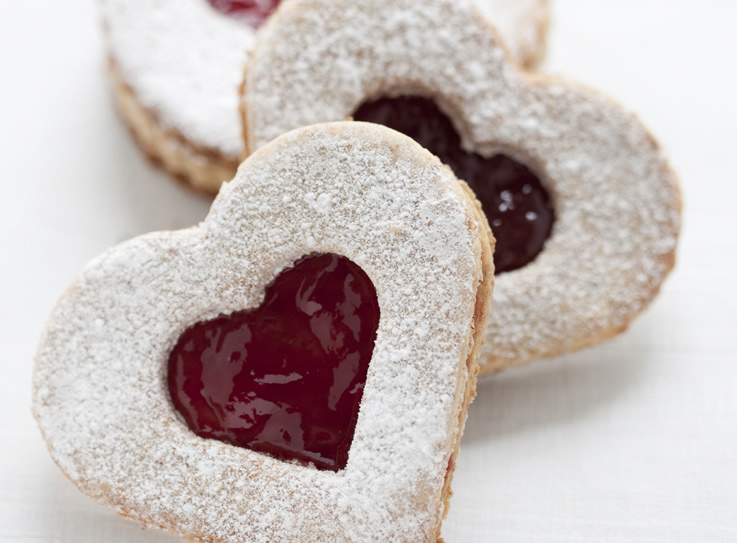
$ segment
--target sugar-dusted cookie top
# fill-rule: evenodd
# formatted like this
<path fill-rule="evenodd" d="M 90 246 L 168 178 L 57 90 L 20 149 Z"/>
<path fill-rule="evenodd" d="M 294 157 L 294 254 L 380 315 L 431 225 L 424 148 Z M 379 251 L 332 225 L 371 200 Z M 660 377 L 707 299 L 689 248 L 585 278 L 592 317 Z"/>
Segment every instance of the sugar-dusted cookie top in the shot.
<path fill-rule="evenodd" d="M 187 230 L 149 234 L 117 246 L 91 262 L 63 295 L 49 320 L 38 351 L 34 381 L 34 412 L 54 460 L 81 490 L 124 515 L 190 538 L 219 542 L 368 541 L 436 541 L 449 495 L 449 486 L 466 411 L 475 387 L 476 358 L 490 298 L 492 269 L 487 225 L 468 193 L 436 158 L 403 135 L 369 123 L 337 123 L 303 129 L 282 137 L 244 162 L 234 180 L 222 189 L 204 223 Z M 313 253 L 337 254 L 361 268 L 373 285 L 381 314 L 346 465 L 332 472 L 200 436 L 191 431 L 172 403 L 167 372 L 173 347 L 194 325 L 271 303 L 263 298 L 278 277 Z M 276 385 L 301 379 L 299 372 L 281 373 L 278 365 L 260 380 Z M 300 291 L 298 304 L 308 315 L 322 315 L 309 291 Z M 344 324 L 355 326 L 354 302 L 340 310 Z M 330 329 L 312 321 L 320 329 L 315 334 L 334 346 Z M 234 355 L 223 362 L 237 373 L 243 360 Z M 329 406 L 336 388 L 345 388 L 337 377 L 327 400 Z M 342 287 L 350 298 L 358 291 L 346 283 Z M 294 444 L 285 427 L 275 433 Z"/>
<path fill-rule="evenodd" d="M 522 213 L 521 220 L 535 223 L 544 211 L 551 222 L 530 260 L 498 276 L 492 313 L 481 358 L 482 373 L 589 346 L 622 331 L 651 301 L 673 265 L 680 220 L 680 196 L 675 177 L 655 140 L 635 116 L 601 94 L 563 80 L 525 74 L 510 62 L 496 32 L 469 3 L 446 0 L 419 3 L 408 0 L 294 0 L 271 20 L 260 36 L 248 67 L 242 100 L 247 146 L 252 152 L 280 134 L 299 126 L 356 116 L 364 120 L 378 120 L 408 133 L 424 133 L 423 142 L 450 164 L 478 195 L 497 239 L 497 256 L 526 245 L 515 237 L 515 228 L 504 230 L 506 218 L 530 196 L 538 199 L 541 204 Z M 422 124 L 450 126 L 456 141 L 448 144 Z M 511 188 L 498 180 L 516 169 L 531 179 Z M 402 101 L 419 113 L 400 112 Z M 459 156 L 472 167 L 464 169 L 454 162 Z M 408 117 L 407 126 L 399 126 L 399 117 Z M 482 196 L 491 185 L 494 198 Z"/>
<path fill-rule="evenodd" d="M 153 113 L 163 129 L 176 132 L 192 144 L 237 160 L 242 151 L 237 105 L 237 91 L 248 54 L 252 47 L 256 31 L 254 26 L 219 12 L 206 0 L 100 0 L 110 55 L 126 85 L 133 90 L 138 101 Z"/>

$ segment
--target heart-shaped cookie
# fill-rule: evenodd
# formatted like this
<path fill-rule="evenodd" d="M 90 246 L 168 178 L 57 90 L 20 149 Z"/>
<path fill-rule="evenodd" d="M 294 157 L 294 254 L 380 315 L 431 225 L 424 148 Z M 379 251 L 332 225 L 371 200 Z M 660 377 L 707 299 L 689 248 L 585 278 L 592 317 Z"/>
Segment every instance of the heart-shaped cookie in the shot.
<path fill-rule="evenodd" d="M 652 300 L 673 265 L 680 220 L 680 196 L 675 177 L 654 138 L 633 115 L 600 94 L 562 80 L 524 74 L 509 62 L 496 33 L 468 3 L 446 0 L 419 3 L 408 0 L 295 0 L 275 15 L 258 40 L 246 74 L 242 100 L 247 148 L 254 151 L 278 135 L 299 126 L 360 115 L 364 120 L 387 119 L 390 125 L 400 116 L 400 111 L 383 111 L 380 101 L 411 101 L 418 112 L 408 114 L 411 133 L 431 116 L 430 126 L 447 124 L 456 130 L 459 144 L 449 146 L 445 157 L 434 145 L 440 136 L 428 136 L 428 145 L 445 159 L 457 156 L 476 164 L 469 171 L 494 174 L 487 182 L 466 178 L 476 190 L 498 239 L 497 254 L 527 246 L 523 239 L 514 241 L 520 227 L 501 232 L 511 211 L 524 211 L 514 221 L 536 223 L 546 213 L 551 223 L 531 230 L 545 234 L 527 263 L 517 262 L 497 278 L 494 304 L 480 362 L 483 373 L 592 345 L 621 332 Z M 524 179 L 515 188 L 504 185 L 516 169 Z M 496 198 L 484 199 L 485 183 L 499 183 L 490 191 Z"/>
<path fill-rule="evenodd" d="M 34 379 L 34 412 L 54 460 L 82 491 L 126 516 L 189 538 L 216 542 L 371 541 L 436 541 L 449 494 L 452 471 L 468 403 L 474 394 L 477 354 L 490 297 L 492 268 L 487 224 L 470 194 L 437 159 L 407 137 L 380 126 L 362 123 L 337 123 L 298 130 L 262 149 L 242 165 L 235 180 L 224 187 L 203 224 L 187 230 L 146 235 L 113 248 L 89 264 L 65 293 L 49 320 L 39 348 Z M 310 431 L 320 442 L 323 429 L 297 421 L 296 394 L 311 394 L 329 410 L 347 394 L 354 397 L 363 386 L 355 428 L 339 423 L 351 440 L 346 465 L 320 466 L 321 458 L 284 455 L 284 448 L 315 452 L 307 443 Z M 179 377 L 182 390 L 201 394 L 210 409 L 245 420 L 273 411 L 272 430 L 261 433 L 256 441 L 283 446 L 280 451 L 234 446 L 225 435 L 199 436 L 175 407 Z M 315 359 L 346 346 L 345 357 L 323 375 L 332 386 L 313 386 L 310 363 L 286 360 L 308 327 L 314 336 L 303 341 Z M 371 310 L 373 287 L 380 314 L 368 369 L 353 360 L 352 340 L 363 349 L 372 342 Z M 249 365 L 250 356 L 260 357 L 254 338 L 274 345 L 265 351 L 285 355 Z M 293 318 L 295 304 L 307 323 L 269 327 L 276 315 Z M 180 354 L 197 357 L 206 368 L 181 370 L 176 360 Z M 338 283 L 326 290 L 322 280 Z M 295 385 L 302 378 L 308 391 Z"/>
<path fill-rule="evenodd" d="M 232 178 L 244 151 L 238 109 L 238 87 L 259 26 L 281 2 L 275 0 L 100 0 L 105 27 L 114 93 L 121 114 L 147 155 L 164 166 L 170 172 L 200 189 L 216 193 L 222 182 Z M 532 65 L 543 55 L 548 13 L 547 0 L 473 0 L 482 14 L 499 27 L 514 57 L 526 65 Z"/>

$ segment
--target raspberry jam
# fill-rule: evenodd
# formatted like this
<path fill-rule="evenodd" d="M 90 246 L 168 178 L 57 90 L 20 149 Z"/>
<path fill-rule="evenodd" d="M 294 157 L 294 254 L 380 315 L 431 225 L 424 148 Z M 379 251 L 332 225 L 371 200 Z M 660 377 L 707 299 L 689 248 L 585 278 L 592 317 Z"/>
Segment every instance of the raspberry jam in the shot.
<path fill-rule="evenodd" d="M 381 124 L 401 132 L 415 140 L 438 157 L 453 170 L 457 177 L 466 181 L 479 199 L 496 238 L 496 247 L 494 257 L 496 273 L 515 270 L 532 261 L 541 251 L 552 230 L 554 219 L 554 211 L 548 194 L 538 178 L 527 167 L 504 155 L 487 158 L 461 149 L 460 138 L 448 118 L 431 100 L 421 97 L 407 96 L 396 98 L 383 98 L 363 104 L 353 115 L 354 119 Z"/>
<path fill-rule="evenodd" d="M 202 437 L 215 439 L 287 460 L 314 464 L 318 469 L 337 471 L 345 467 L 354 432 L 379 320 L 379 306 L 373 284 L 360 267 L 344 257 L 333 254 L 316 254 L 303 257 L 266 287 L 264 302 L 258 309 L 242 311 L 195 324 L 184 332 L 169 356 L 167 382 L 173 403 L 193 432 Z"/>
<path fill-rule="evenodd" d="M 231 16 L 245 23 L 254 28 L 259 28 L 278 6 L 281 0 L 208 0 L 211 5 L 216 9 L 221 12 Z"/>

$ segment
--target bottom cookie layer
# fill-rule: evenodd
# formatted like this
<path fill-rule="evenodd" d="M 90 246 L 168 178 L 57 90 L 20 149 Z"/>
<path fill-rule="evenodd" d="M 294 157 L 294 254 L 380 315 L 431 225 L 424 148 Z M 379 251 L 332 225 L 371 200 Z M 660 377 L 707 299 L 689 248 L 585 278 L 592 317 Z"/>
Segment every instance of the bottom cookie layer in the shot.
<path fill-rule="evenodd" d="M 217 192 L 224 181 L 232 179 L 239 163 L 237 159 L 225 156 L 216 150 L 198 147 L 176 131 L 163 127 L 158 121 L 155 114 L 141 104 L 134 92 L 124 80 L 114 60 L 111 59 L 109 65 L 113 93 L 118 111 L 139 145 L 150 161 L 159 166 L 178 179 L 198 190 L 213 194 Z"/>

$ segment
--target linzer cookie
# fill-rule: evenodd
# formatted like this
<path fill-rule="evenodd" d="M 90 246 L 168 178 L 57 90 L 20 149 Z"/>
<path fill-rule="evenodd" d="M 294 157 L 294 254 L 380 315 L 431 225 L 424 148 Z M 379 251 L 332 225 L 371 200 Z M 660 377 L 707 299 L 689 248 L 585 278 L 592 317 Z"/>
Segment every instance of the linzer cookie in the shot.
<path fill-rule="evenodd" d="M 467 3 L 448 0 L 418 3 L 411 0 L 291 0 L 262 32 L 250 61 L 242 97 L 246 146 L 254 151 L 282 133 L 301 126 L 349 117 L 388 125 L 415 138 L 467 181 L 482 203 L 497 242 L 495 261 L 498 274 L 494 305 L 479 364 L 484 373 L 593 345 L 619 333 L 651 302 L 674 263 L 680 220 L 680 196 L 676 178 L 654 138 L 633 115 L 601 94 L 563 80 L 521 73 L 508 59 L 495 30 Z"/>
<path fill-rule="evenodd" d="M 243 147 L 238 109 L 238 88 L 242 81 L 243 70 L 257 30 L 278 6 L 280 0 L 101 0 L 110 60 L 110 70 L 119 111 L 147 155 L 170 172 L 202 190 L 216 192 L 223 181 L 231 179 L 243 154 Z M 478 10 L 496 24 L 506 39 L 510 50 L 522 64 L 531 65 L 543 55 L 547 17 L 547 0 L 475 0 Z"/>
<path fill-rule="evenodd" d="M 125 516 L 194 540 L 219 542 L 370 541 L 437 541 L 450 495 L 450 485 L 468 405 L 474 395 L 478 354 L 491 296 L 493 268 L 488 226 L 470 192 L 436 158 L 406 136 L 373 124 L 344 122 L 305 128 L 281 137 L 244 162 L 233 181 L 222 188 L 205 222 L 188 230 L 149 234 L 115 247 L 91 262 L 69 287 L 50 317 L 37 355 L 32 406 L 54 461 L 83 492 Z"/>

